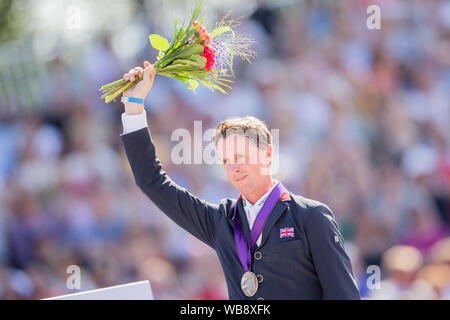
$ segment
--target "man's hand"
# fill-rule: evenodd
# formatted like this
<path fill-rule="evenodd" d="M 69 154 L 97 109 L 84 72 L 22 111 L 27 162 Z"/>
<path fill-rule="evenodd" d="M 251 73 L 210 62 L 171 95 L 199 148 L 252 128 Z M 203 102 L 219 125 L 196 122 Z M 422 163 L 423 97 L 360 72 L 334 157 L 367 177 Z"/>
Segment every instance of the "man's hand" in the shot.
<path fill-rule="evenodd" d="M 128 97 L 126 96 L 144 99 L 152 87 L 155 75 L 155 70 L 151 64 L 147 60 L 144 63 L 145 70 L 140 67 L 136 67 L 132 69 L 126 74 L 122 78 L 128 81 L 133 81 L 137 78 L 141 78 L 142 80 L 138 82 L 135 86 L 123 92 L 123 96 Z M 131 103 L 125 103 L 125 114 L 138 114 L 143 112 L 144 108 L 143 104 Z"/>

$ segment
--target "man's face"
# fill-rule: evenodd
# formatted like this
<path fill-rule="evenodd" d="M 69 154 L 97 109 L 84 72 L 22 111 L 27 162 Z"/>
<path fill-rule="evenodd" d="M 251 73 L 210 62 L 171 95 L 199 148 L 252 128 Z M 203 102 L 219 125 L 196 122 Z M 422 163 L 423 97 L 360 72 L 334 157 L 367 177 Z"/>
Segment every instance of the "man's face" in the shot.
<path fill-rule="evenodd" d="M 268 145 L 263 149 L 258 148 L 256 144 L 247 137 L 239 134 L 232 134 L 224 138 L 220 138 L 217 145 L 217 152 L 220 160 L 221 160 L 227 176 L 229 180 L 241 193 L 250 194 L 257 190 L 262 178 L 270 176 L 270 163 L 272 155 L 272 146 Z"/>

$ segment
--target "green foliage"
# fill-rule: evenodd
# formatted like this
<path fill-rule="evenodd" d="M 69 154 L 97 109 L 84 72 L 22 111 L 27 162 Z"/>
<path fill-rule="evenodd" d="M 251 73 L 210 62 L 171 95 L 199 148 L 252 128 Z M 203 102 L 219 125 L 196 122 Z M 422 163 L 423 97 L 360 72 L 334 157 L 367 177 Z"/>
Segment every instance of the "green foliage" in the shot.
<path fill-rule="evenodd" d="M 169 47 L 169 43 L 167 39 L 159 35 L 155 34 L 151 34 L 149 37 L 152 47 L 160 51 L 166 51 Z"/>

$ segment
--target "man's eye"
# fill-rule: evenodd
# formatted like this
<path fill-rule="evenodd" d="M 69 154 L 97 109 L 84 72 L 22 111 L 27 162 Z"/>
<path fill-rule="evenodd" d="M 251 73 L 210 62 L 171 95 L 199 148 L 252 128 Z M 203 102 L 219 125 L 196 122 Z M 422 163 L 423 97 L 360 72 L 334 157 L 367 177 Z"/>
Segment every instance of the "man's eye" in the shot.
<path fill-rule="evenodd" d="M 223 160 L 223 164 L 238 163 L 243 163 L 247 158 L 247 156 L 241 155 L 237 156 L 235 156 L 234 159 L 227 159 Z"/>

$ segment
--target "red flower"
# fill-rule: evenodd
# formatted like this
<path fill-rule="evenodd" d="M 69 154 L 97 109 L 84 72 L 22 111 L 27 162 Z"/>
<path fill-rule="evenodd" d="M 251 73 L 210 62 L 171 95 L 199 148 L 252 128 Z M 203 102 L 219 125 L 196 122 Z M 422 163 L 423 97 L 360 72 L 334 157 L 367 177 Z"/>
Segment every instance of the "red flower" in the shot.
<path fill-rule="evenodd" d="M 203 50 L 202 56 L 206 58 L 207 60 L 204 70 L 211 70 L 211 69 L 215 62 L 215 50 L 205 45 L 204 48 L 204 52 Z"/>
<path fill-rule="evenodd" d="M 199 25 L 201 26 L 197 29 L 196 33 L 199 35 L 201 41 L 202 40 L 206 42 L 206 43 L 210 43 L 211 42 L 211 38 L 209 34 L 207 32 L 206 27 L 205 29 L 203 25 Z M 194 29 L 199 23 L 196 20 L 193 24 Z"/>
<path fill-rule="evenodd" d="M 210 43 L 211 42 L 211 38 L 209 34 L 207 33 L 206 33 L 202 35 L 202 39 L 207 43 Z"/>

